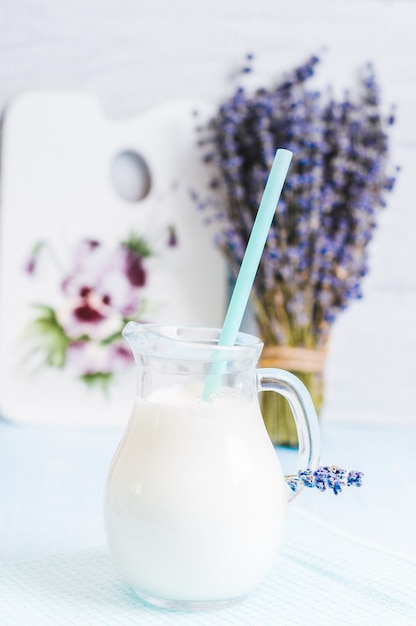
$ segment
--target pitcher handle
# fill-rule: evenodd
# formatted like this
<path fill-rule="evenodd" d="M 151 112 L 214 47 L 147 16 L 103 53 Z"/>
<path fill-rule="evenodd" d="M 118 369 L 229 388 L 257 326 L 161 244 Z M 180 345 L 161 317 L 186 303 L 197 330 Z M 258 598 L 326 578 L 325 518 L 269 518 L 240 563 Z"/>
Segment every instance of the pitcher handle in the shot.
<path fill-rule="evenodd" d="M 321 444 L 320 437 L 320 430 L 316 411 L 309 393 L 307 389 L 300 379 L 288 371 L 276 368 L 258 368 L 257 373 L 257 392 L 272 391 L 280 394 L 288 401 L 294 418 L 299 442 L 298 457 L 298 470 L 310 469 L 315 470 L 319 464 Z M 296 492 L 288 491 L 288 502 L 292 501 L 300 492 L 299 488 Z"/>

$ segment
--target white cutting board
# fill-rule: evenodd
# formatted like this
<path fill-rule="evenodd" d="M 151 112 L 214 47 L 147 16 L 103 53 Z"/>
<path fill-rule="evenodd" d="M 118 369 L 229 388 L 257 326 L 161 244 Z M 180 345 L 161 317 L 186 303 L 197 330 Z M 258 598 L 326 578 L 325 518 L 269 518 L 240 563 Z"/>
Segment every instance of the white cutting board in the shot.
<path fill-rule="evenodd" d="M 135 365 L 128 366 L 124 373 L 115 377 L 106 395 L 101 389 L 88 387 L 67 368 L 40 367 L 33 371 L 33 362 L 27 363 L 29 345 L 24 335 L 36 312 L 32 305 L 39 302 L 57 309 L 63 305 L 61 284 L 72 264 L 75 246 L 83 239 L 99 240 L 104 248 L 113 249 L 133 232 L 149 240 L 156 254 L 147 261 L 147 282 L 143 292 L 149 305 L 145 319 L 164 323 L 221 326 L 226 304 L 226 274 L 224 261 L 214 246 L 212 235 L 190 196 L 190 189 L 204 190 L 209 173 L 202 163 L 195 127 L 213 113 L 211 104 L 199 102 L 172 102 L 128 119 L 109 119 L 92 95 L 84 93 L 36 92 L 21 95 L 6 110 L 2 146 L 0 261 L 0 415 L 12 421 L 36 424 L 124 424 L 128 418 L 135 391 Z M 141 201 L 124 200 L 116 189 L 111 173 L 116 157 L 126 151 L 134 151 L 144 159 L 150 173 L 150 191 Z M 35 274 L 29 275 L 25 270 L 33 246 L 40 241 L 44 242 Z M 173 224 L 178 245 L 166 247 L 166 233 Z"/>

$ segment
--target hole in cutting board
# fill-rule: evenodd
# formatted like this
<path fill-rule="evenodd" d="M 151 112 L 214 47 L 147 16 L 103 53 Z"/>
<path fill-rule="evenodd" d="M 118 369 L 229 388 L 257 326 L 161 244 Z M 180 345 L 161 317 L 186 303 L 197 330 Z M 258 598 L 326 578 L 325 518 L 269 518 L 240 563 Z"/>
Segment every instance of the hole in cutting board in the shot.
<path fill-rule="evenodd" d="M 149 168 L 145 160 L 139 153 L 132 150 L 125 150 L 118 153 L 112 161 L 110 171 L 111 181 L 117 193 L 125 200 L 132 202 L 137 202 L 142 200 L 149 194 L 151 187 L 151 177 Z"/>

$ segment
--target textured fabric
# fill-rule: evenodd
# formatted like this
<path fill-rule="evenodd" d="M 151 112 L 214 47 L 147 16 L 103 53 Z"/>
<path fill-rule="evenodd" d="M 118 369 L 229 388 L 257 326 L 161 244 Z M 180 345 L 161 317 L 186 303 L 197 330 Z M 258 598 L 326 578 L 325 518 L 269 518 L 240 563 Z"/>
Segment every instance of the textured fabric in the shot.
<path fill-rule="evenodd" d="M 84 626 L 109 625 L 113 626 L 166 624 L 219 626 L 228 624 L 262 626 L 316 625 L 323 626 L 359 626 L 363 625 L 394 626 L 416 624 L 416 562 L 360 542 L 294 509 L 290 512 L 284 544 L 268 576 L 245 602 L 228 609 L 205 613 L 179 613 L 154 608 L 142 602 L 120 576 L 106 546 L 37 560 L 0 564 L 0 625 L 5 626 Z"/>

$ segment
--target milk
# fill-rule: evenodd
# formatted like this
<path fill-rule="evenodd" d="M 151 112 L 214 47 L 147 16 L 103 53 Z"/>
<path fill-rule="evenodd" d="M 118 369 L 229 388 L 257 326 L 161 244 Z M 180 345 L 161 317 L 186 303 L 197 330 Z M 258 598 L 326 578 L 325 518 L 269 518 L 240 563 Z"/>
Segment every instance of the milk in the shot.
<path fill-rule="evenodd" d="M 241 598 L 253 590 L 268 571 L 282 537 L 287 501 L 282 470 L 264 427 L 256 398 L 252 401 L 236 400 L 231 389 L 221 390 L 221 397 L 210 404 L 201 401 L 202 389 L 197 386 L 173 386 L 157 390 L 145 400 L 136 398 L 129 424 L 113 460 L 108 480 L 105 502 L 105 521 L 108 540 L 116 562 L 125 578 L 141 596 L 146 598 L 190 602 L 207 602 Z"/>

